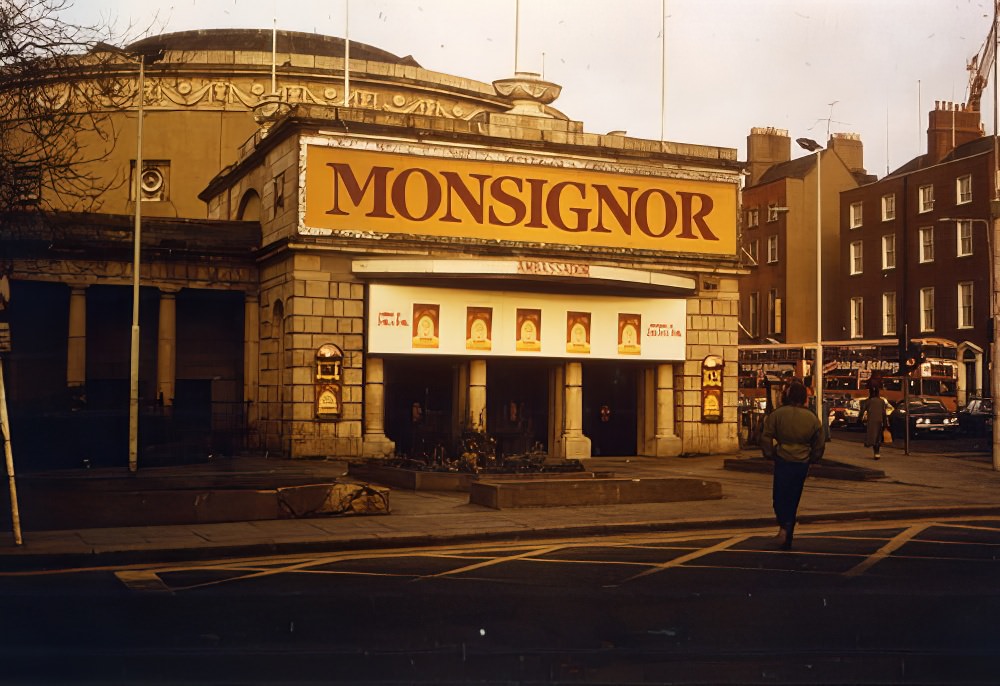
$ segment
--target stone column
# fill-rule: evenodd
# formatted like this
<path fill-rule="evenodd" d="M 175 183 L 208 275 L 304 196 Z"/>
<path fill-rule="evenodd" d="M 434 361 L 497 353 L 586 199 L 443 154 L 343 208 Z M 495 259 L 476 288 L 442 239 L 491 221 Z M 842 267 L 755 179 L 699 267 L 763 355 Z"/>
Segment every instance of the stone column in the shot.
<path fill-rule="evenodd" d="M 548 429 L 548 455 L 555 457 L 560 457 L 564 454 L 562 446 L 564 419 L 564 403 L 565 399 L 564 386 L 564 365 L 557 364 L 549 371 L 548 388 L 549 406 Z"/>
<path fill-rule="evenodd" d="M 244 387 L 243 398 L 247 414 L 246 421 L 248 432 L 248 441 L 256 430 L 259 413 L 260 348 L 260 323 L 259 296 L 255 293 L 244 293 Z"/>
<path fill-rule="evenodd" d="M 655 408 L 656 425 L 655 442 L 655 457 L 676 456 L 681 454 L 682 444 L 680 437 L 676 435 L 674 395 L 673 364 L 659 364 L 656 369 Z"/>
<path fill-rule="evenodd" d="M 164 407 L 172 407 L 174 399 L 176 378 L 176 291 L 166 291 L 161 289 L 159 303 L 159 316 L 157 340 L 157 397 L 161 400 Z"/>
<path fill-rule="evenodd" d="M 471 431 L 484 432 L 486 431 L 487 369 L 486 360 L 479 359 L 469 361 L 469 391 L 467 425 L 467 429 Z"/>
<path fill-rule="evenodd" d="M 395 449 L 395 444 L 385 436 L 384 427 L 385 400 L 384 395 L 384 368 L 383 359 L 378 357 L 368 357 L 365 361 L 364 412 L 364 425 L 362 447 L 362 456 L 383 458 L 393 456 Z"/>
<path fill-rule="evenodd" d="M 69 303 L 69 326 L 67 346 L 67 387 L 72 389 L 85 386 L 86 382 L 86 286 L 72 286 Z"/>
<path fill-rule="evenodd" d="M 561 439 L 562 458 L 591 458 L 591 440 L 583 434 L 582 423 L 583 416 L 582 389 L 582 364 L 578 362 L 567 362 L 565 366 L 563 392 L 564 399 L 563 408 L 564 416 L 563 433 Z"/>

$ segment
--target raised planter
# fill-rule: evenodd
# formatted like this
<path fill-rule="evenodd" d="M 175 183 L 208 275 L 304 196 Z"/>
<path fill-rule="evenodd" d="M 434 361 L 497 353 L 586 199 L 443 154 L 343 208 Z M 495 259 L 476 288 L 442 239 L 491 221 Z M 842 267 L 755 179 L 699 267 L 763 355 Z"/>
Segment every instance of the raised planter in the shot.
<path fill-rule="evenodd" d="M 33 479 L 18 489 L 21 523 L 25 530 L 43 530 L 167 525 L 271 520 L 351 514 L 389 514 L 389 489 L 363 484 L 336 482 L 301 484 L 268 488 L 145 488 L 141 490 L 126 490 L 117 483 L 115 488 L 103 491 L 92 488 L 76 490 L 45 488 L 45 484 Z M 150 486 L 144 482 L 132 480 L 133 486 Z"/>
<path fill-rule="evenodd" d="M 626 504 L 710 500 L 723 498 L 720 483 L 696 479 L 676 478 L 610 478 L 580 479 L 570 478 L 561 480 L 533 479 L 508 481 L 482 480 L 470 483 L 470 503 L 498 509 L 529 507 L 543 507 Z"/>
<path fill-rule="evenodd" d="M 368 463 L 351 463 L 348 468 L 348 473 L 352 478 L 372 482 L 399 489 L 426 491 L 469 491 L 472 483 L 485 480 L 496 481 L 591 479 L 607 476 L 607 474 L 596 474 L 592 472 L 485 473 L 458 472 L 414 470 L 391 466 Z"/>

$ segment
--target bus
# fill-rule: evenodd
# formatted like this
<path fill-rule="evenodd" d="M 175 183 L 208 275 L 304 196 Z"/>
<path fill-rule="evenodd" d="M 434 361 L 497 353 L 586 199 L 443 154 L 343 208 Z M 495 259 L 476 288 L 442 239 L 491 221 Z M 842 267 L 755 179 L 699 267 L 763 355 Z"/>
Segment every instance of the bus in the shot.
<path fill-rule="evenodd" d="M 882 396 L 891 402 L 902 400 L 904 393 L 903 381 L 899 373 L 900 348 L 898 338 L 837 341 L 823 342 L 824 399 L 830 400 L 867 398 L 869 384 L 873 381 L 879 385 Z M 807 344 L 768 344 L 739 346 L 739 390 L 742 398 L 763 398 L 775 381 L 791 377 L 798 377 L 811 387 L 812 367 L 815 357 L 815 346 Z M 908 376 L 909 394 L 937 399 L 953 411 L 957 410 L 958 386 L 957 343 L 939 338 L 916 338 L 911 341 L 921 345 L 923 360 Z"/>

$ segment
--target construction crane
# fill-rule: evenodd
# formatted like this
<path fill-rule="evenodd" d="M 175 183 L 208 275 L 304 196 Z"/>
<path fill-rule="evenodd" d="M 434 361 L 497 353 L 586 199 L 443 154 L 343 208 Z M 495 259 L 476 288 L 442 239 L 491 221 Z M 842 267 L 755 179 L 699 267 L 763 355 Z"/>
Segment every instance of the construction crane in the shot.
<path fill-rule="evenodd" d="M 988 82 L 990 71 L 993 67 L 996 54 L 998 14 L 1000 10 L 1000 0 L 995 3 L 993 21 L 988 35 L 985 42 L 977 54 L 968 61 L 967 68 L 970 74 L 969 79 L 967 106 L 968 110 L 979 112 L 982 94 Z"/>

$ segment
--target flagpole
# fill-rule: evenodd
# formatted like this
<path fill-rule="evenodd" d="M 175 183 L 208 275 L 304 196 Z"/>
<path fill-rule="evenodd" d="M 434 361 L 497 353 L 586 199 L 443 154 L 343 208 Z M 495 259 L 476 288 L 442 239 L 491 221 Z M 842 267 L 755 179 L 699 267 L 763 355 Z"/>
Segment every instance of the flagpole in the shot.
<path fill-rule="evenodd" d="M 350 82 L 349 71 L 350 49 L 349 22 L 349 6 L 350 0 L 345 0 L 345 42 L 344 65 L 344 91 L 343 106 L 348 108 L 350 99 Z"/>
<path fill-rule="evenodd" d="M 515 74 L 519 73 L 519 63 L 518 59 L 519 47 L 519 32 L 520 0 L 515 0 L 515 28 L 514 51 L 514 70 Z"/>
<path fill-rule="evenodd" d="M 666 96 L 666 0 L 661 0 L 661 127 L 660 136 L 661 144 L 665 139 L 665 118 Z"/>

